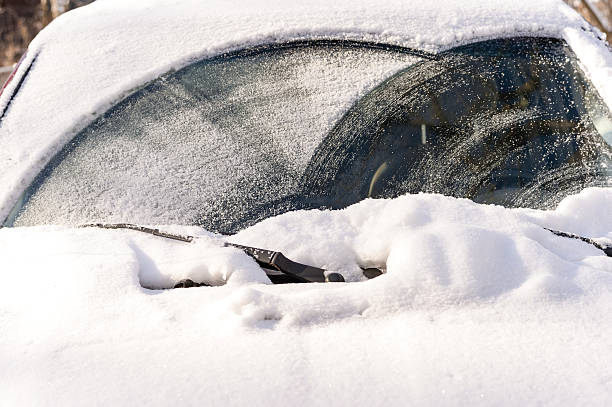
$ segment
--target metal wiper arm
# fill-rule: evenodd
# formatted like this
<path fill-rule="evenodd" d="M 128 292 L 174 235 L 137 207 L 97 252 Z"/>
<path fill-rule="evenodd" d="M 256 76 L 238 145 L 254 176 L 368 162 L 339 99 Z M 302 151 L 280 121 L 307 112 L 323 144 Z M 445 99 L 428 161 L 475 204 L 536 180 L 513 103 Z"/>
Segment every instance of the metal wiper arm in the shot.
<path fill-rule="evenodd" d="M 233 247 L 243 250 L 247 255 L 251 256 L 266 273 L 272 282 L 276 284 L 285 283 L 330 282 L 341 282 L 345 281 L 341 274 L 333 272 L 325 274 L 326 270 L 296 262 L 287 258 L 280 252 L 257 248 L 233 243 L 225 242 L 225 247 Z M 158 229 L 125 223 L 110 224 L 96 223 L 83 225 L 79 227 L 95 227 L 107 229 L 129 229 L 165 238 L 189 243 L 195 240 L 194 236 L 169 233 Z M 608 256 L 612 257 L 612 246 L 601 244 L 593 239 L 544 227 L 545 229 L 558 236 L 581 240 L 592 245 L 601 250 Z M 381 270 L 374 268 L 367 268 L 362 271 L 369 280 L 383 274 Z M 186 287 L 204 285 L 203 283 L 197 283 L 187 279 L 186 282 L 180 282 L 176 287 Z"/>
<path fill-rule="evenodd" d="M 226 242 L 225 247 L 234 247 L 243 250 L 247 255 L 251 256 L 266 273 L 273 283 L 335 282 L 343 282 L 344 278 L 341 274 L 332 272 L 325 275 L 325 270 L 323 269 L 299 263 L 289 259 L 280 252 L 263 249 Z M 81 225 L 81 227 L 94 227 L 108 229 L 126 229 L 133 230 L 157 236 L 188 243 L 194 240 L 194 236 L 175 234 L 161 231 L 158 229 L 126 223 L 108 224 L 96 223 Z M 378 275 L 383 274 L 380 271 Z M 367 274 L 368 278 L 372 278 Z"/>
<path fill-rule="evenodd" d="M 338 273 L 329 273 L 326 277 L 324 269 L 319 268 L 299 263 L 289 259 L 279 252 L 230 243 L 226 243 L 225 246 L 235 247 L 240 249 L 253 258 L 263 269 L 270 270 L 275 270 L 291 277 L 297 281 L 287 281 L 286 277 L 280 278 L 279 282 L 341 282 L 345 281 L 342 275 Z M 278 274 L 267 273 L 271 280 L 276 283 L 275 279 L 277 279 Z"/>

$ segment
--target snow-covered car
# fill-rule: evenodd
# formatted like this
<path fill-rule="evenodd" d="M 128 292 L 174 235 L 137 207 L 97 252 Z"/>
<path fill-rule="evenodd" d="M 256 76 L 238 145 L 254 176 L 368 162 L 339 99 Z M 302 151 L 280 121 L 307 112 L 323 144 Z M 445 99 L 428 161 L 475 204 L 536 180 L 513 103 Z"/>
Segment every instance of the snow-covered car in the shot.
<path fill-rule="evenodd" d="M 411 1 L 275 2 L 101 0 L 63 16 L 39 33 L 0 96 L 0 299 L 0 399 L 11 405 L 141 404 L 284 405 L 459 405 L 574 404 L 609 405 L 612 358 L 606 340 L 612 332 L 612 248 L 612 52 L 598 33 L 561 1 L 458 1 L 442 5 Z M 344 284 L 269 285 L 287 281 L 348 281 Z M 172 291 L 177 284 L 214 286 Z"/>

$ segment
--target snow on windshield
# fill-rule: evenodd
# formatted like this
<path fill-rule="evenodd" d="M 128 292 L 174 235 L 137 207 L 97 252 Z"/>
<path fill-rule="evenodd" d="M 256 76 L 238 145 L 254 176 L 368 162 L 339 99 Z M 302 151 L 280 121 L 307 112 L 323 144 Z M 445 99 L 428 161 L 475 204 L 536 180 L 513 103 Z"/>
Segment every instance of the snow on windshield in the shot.
<path fill-rule="evenodd" d="M 332 3 L 326 0 L 303 2 L 256 0 L 237 3 L 224 0 L 211 0 L 202 8 L 200 0 L 104 0 L 62 15 L 43 30 L 31 44 L 25 67 L 36 57 L 36 62 L 1 124 L 0 175 L 0 217 L 6 217 L 23 191 L 56 153 L 93 120 L 138 88 L 170 70 L 182 68 L 195 60 L 213 57 L 224 52 L 258 45 L 308 39 L 349 39 L 399 45 L 432 51 L 444 50 L 460 44 L 487 39 L 521 35 L 565 38 L 579 56 L 584 68 L 607 104 L 612 102 L 612 86 L 610 80 L 612 54 L 587 30 L 585 21 L 560 0 L 529 1 L 471 0 L 442 3 L 416 0 L 339 0 Z M 2 95 L 0 106 L 5 107 L 14 86 Z"/>
<path fill-rule="evenodd" d="M 315 148 L 354 101 L 399 70 L 417 62 L 420 58 L 406 53 L 361 47 L 317 46 L 297 47 L 289 49 L 266 49 L 243 56 L 229 56 L 195 64 L 182 71 L 161 78 L 123 102 L 88 127 L 69 147 L 64 160 L 47 170 L 52 172 L 35 193 L 16 224 L 76 224 L 87 220 L 156 223 L 201 224 L 213 230 L 234 230 L 241 220 L 239 215 L 255 204 L 263 205 L 293 192 Z"/>
<path fill-rule="evenodd" d="M 563 197 L 589 186 L 610 186 L 612 150 L 599 129 L 612 124 L 608 109 L 580 73 L 573 54 L 561 40 L 518 38 L 488 41 L 456 48 L 436 57 L 403 49 L 378 49 L 379 45 L 362 43 L 302 42 L 248 50 L 195 64 L 179 72 L 162 77 L 115 107 L 82 132 L 44 171 L 24 195 L 23 203 L 15 208 L 16 225 L 116 222 L 196 224 L 214 232 L 233 233 L 268 217 L 296 209 L 342 208 L 368 197 L 395 197 L 405 193 L 430 192 L 473 199 L 478 202 L 535 208 L 553 208 Z"/>

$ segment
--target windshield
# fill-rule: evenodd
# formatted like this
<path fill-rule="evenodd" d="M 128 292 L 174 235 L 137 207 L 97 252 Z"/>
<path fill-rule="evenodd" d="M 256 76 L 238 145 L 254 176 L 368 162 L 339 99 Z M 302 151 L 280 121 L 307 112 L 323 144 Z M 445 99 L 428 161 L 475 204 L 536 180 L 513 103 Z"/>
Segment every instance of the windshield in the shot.
<path fill-rule="evenodd" d="M 26 192 L 6 223 L 18 225 L 129 221 L 144 224 L 196 224 L 214 232 L 233 233 L 260 220 L 294 209 L 344 207 L 368 197 L 390 197 L 423 191 L 470 198 L 478 202 L 549 209 L 566 196 L 587 186 L 611 184 L 612 123 L 609 110 L 579 71 L 575 56 L 563 42 L 549 39 L 517 38 L 489 41 L 456 48 L 435 57 L 406 49 L 342 42 L 306 42 L 254 49 L 207 60 L 161 77 L 111 109 L 82 132 L 45 169 Z"/>

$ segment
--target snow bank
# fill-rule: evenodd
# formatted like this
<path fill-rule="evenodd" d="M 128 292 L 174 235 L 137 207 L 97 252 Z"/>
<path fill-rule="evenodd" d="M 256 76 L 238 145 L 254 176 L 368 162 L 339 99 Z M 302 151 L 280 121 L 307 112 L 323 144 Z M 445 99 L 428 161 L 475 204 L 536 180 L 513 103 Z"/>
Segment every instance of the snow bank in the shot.
<path fill-rule="evenodd" d="M 599 250 L 587 244 L 560 238 L 542 227 L 571 231 L 612 243 L 612 213 L 608 209 L 612 204 L 612 189 L 587 189 L 578 195 L 565 199 L 555 212 L 546 212 L 521 209 L 511 210 L 498 206 L 478 205 L 466 199 L 457 199 L 431 194 L 408 195 L 392 200 L 367 200 L 340 211 L 299 211 L 266 220 L 233 236 L 230 240 L 236 243 L 274 248 L 301 262 L 340 272 L 353 280 L 363 279 L 359 267 L 386 267 L 387 275 L 371 282 L 368 290 L 380 288 L 387 292 L 391 287 L 399 290 L 394 300 L 384 295 L 383 303 L 392 308 L 408 303 L 452 303 L 504 298 L 526 299 L 560 297 L 564 298 L 593 289 L 598 291 L 600 282 L 612 283 L 612 262 Z"/>
<path fill-rule="evenodd" d="M 479 205 L 467 200 L 427 194 L 409 195 L 391 200 L 367 200 L 340 211 L 305 211 L 288 213 L 265 221 L 226 239 L 280 251 L 295 260 L 343 272 L 353 283 L 270 286 L 265 275 L 251 259 L 236 249 L 222 247 L 223 238 L 192 227 L 167 226 L 162 229 L 198 237 L 190 244 L 125 230 L 73 229 L 46 226 L 0 230 L 0 383 L 0 399 L 10 405 L 144 404 L 159 405 L 407 405 L 609 405 L 612 358 L 608 339 L 612 333 L 612 259 L 586 243 L 553 235 L 541 226 L 561 229 L 612 242 L 612 189 L 589 189 L 564 200 L 555 212 Z M 223 286 L 151 291 L 145 287 L 168 287 L 181 278 L 229 283 Z M 363 282 L 358 266 L 386 266 L 386 275 Z"/>

